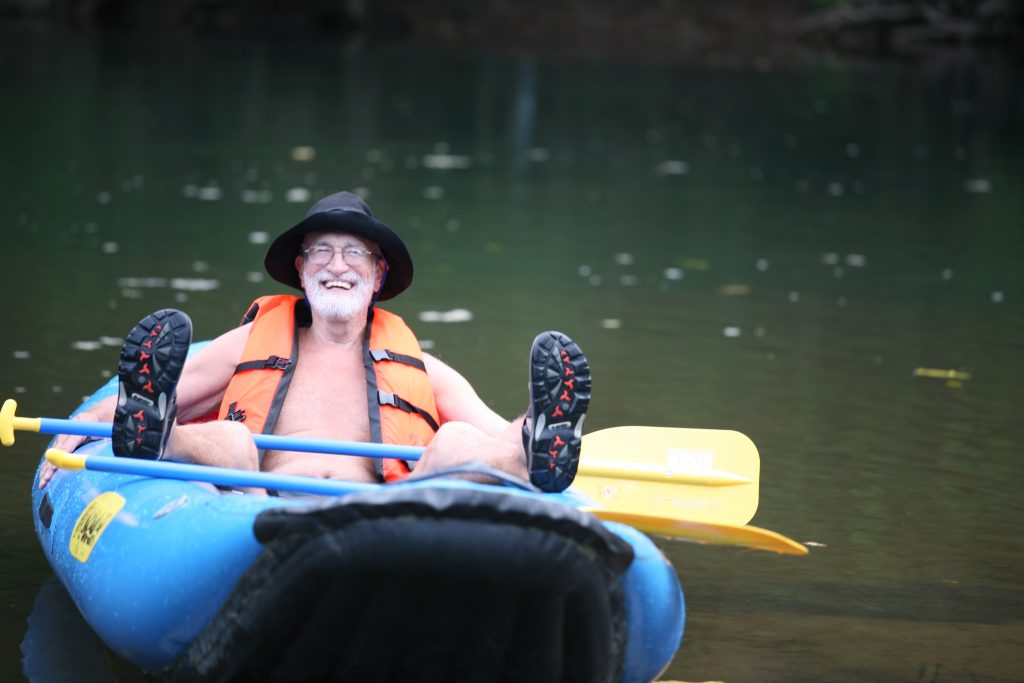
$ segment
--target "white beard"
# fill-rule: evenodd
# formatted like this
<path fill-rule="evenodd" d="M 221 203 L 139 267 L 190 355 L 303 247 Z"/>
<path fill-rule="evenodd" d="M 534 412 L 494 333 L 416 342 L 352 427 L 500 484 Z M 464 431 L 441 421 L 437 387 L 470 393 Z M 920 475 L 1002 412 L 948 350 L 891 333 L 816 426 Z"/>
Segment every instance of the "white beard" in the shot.
<path fill-rule="evenodd" d="M 332 322 L 340 322 L 349 321 L 359 317 L 365 318 L 373 295 L 371 281 L 352 272 L 340 277 L 324 273 L 318 273 L 307 286 L 305 292 L 312 310 L 326 320 Z M 331 280 L 341 280 L 353 283 L 351 290 L 328 290 L 320 283 Z"/>

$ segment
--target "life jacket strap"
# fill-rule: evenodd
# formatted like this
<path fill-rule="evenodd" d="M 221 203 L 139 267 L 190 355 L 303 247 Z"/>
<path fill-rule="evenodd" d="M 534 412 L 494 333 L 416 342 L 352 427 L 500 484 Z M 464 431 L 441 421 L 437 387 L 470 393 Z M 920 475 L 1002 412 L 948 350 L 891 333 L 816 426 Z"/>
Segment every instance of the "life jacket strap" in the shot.
<path fill-rule="evenodd" d="M 409 413 L 414 413 L 421 416 L 435 432 L 439 429 L 439 425 L 428 412 L 410 403 L 401 397 L 393 393 L 377 390 L 377 396 L 379 405 L 385 405 L 394 407 Z"/>
<path fill-rule="evenodd" d="M 397 362 L 425 371 L 425 365 L 423 361 L 412 356 L 396 353 L 386 349 L 370 349 L 369 353 L 374 362 L 390 361 Z"/>
<path fill-rule="evenodd" d="M 248 361 L 240 363 L 235 368 L 235 374 L 244 370 L 263 369 L 274 369 L 284 371 L 288 370 L 291 366 L 291 361 L 287 358 L 283 358 L 276 355 L 270 355 L 267 359 Z"/>

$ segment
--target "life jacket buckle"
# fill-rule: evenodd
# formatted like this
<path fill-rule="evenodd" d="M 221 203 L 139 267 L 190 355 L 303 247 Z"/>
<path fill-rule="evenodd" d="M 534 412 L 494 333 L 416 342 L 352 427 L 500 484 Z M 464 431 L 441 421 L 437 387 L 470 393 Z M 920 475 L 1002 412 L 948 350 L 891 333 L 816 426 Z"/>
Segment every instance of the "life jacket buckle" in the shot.
<path fill-rule="evenodd" d="M 280 357 L 276 355 L 271 355 L 266 362 L 266 368 L 271 369 L 281 370 L 283 371 L 288 369 L 290 365 L 290 359 Z"/>

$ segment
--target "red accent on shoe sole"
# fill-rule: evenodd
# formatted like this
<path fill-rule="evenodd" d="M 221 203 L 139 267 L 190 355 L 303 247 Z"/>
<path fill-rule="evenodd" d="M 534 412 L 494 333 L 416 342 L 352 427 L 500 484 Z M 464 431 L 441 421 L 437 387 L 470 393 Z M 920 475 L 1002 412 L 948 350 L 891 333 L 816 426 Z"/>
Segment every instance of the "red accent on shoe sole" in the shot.
<path fill-rule="evenodd" d="M 141 388 L 149 393 L 155 393 L 155 391 L 151 381 L 148 381 L 145 385 Z"/>
<path fill-rule="evenodd" d="M 149 367 L 148 363 L 145 363 L 142 368 L 138 371 L 139 374 L 146 375 L 151 375 L 152 373 Z"/>

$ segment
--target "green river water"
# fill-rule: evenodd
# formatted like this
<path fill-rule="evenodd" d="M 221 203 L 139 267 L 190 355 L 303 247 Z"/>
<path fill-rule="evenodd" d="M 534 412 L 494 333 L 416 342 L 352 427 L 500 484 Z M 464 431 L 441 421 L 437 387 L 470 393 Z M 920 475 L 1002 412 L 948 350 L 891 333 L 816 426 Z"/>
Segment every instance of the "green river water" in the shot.
<path fill-rule="evenodd" d="M 3 237 L 0 398 L 16 397 L 23 415 L 65 416 L 114 371 L 120 340 L 136 320 L 154 309 L 174 305 L 192 315 L 198 340 L 232 327 L 253 297 L 282 290 L 261 271 L 266 240 L 297 221 L 316 198 L 340 189 L 355 189 L 406 239 L 417 264 L 415 285 L 393 303 L 435 353 L 460 370 L 494 409 L 509 417 L 525 409 L 528 347 L 538 330 L 564 329 L 585 348 L 595 375 L 590 429 L 630 424 L 737 429 L 755 440 L 761 455 L 760 507 L 752 523 L 812 544 L 805 559 L 685 543 L 663 544 L 687 592 L 688 620 L 684 642 L 665 678 L 692 681 L 1024 681 L 1024 507 L 1020 493 L 1024 404 L 1024 92 L 1021 68 L 993 60 L 923 64 L 828 61 L 777 69 L 712 69 L 704 66 L 351 49 L 324 42 L 195 39 L 188 42 L 126 36 L 10 31 L 0 39 L 0 233 Z M 68 654 L 92 648 L 88 633 L 25 641 L 51 573 L 32 530 L 28 493 L 45 438 L 23 434 L 0 458 L 0 679 L 22 675 L 22 644 L 73 680 L 135 680 L 141 676 L 121 661 L 85 673 Z"/>

